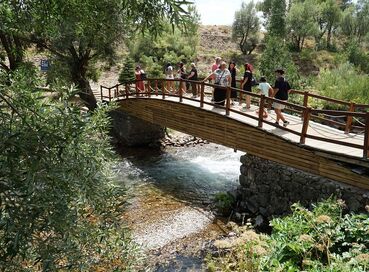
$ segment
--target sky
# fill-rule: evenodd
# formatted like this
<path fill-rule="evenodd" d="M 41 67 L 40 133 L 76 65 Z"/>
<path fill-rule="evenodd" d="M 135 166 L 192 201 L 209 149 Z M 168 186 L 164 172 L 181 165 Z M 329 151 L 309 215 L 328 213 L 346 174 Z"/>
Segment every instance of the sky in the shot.
<path fill-rule="evenodd" d="M 201 16 L 201 23 L 205 25 L 232 25 L 234 18 L 235 11 L 240 9 L 243 1 L 247 2 L 251 2 L 251 0 L 192 0 L 194 1 L 198 11 Z M 257 0 L 253 2 L 258 2 L 261 0 Z"/>

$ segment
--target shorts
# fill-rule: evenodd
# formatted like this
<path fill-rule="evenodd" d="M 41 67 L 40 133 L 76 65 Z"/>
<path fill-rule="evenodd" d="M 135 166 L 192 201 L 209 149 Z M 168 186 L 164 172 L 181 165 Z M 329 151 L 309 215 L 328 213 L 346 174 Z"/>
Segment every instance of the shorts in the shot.
<path fill-rule="evenodd" d="M 244 86 L 243 90 L 246 92 L 252 92 L 252 90 L 251 86 Z"/>
<path fill-rule="evenodd" d="M 275 109 L 280 109 L 281 110 L 285 108 L 285 106 L 286 105 L 275 102 L 273 102 L 272 107 Z"/>

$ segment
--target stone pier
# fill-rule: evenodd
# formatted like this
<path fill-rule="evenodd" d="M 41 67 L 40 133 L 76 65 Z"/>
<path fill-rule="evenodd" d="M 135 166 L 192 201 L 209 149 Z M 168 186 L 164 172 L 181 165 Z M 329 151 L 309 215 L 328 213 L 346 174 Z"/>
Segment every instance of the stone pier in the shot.
<path fill-rule="evenodd" d="M 128 146 L 143 146 L 153 144 L 157 142 L 165 136 L 163 127 L 158 126 L 130 115 L 118 109 L 110 112 L 109 114 L 112 120 L 111 136 L 113 136 L 113 140 L 120 144 Z"/>
<path fill-rule="evenodd" d="M 306 207 L 310 207 L 312 203 L 334 196 L 345 201 L 349 211 L 365 211 L 365 206 L 369 204 L 369 191 L 344 184 L 318 176 L 313 175 L 290 167 L 247 154 L 241 157 L 241 174 L 239 179 L 240 185 L 238 192 L 238 196 L 241 210 L 246 211 L 256 216 L 260 215 L 265 219 L 269 220 L 274 216 L 278 216 L 286 214 L 290 212 L 290 206 L 294 203 L 299 202 Z"/>

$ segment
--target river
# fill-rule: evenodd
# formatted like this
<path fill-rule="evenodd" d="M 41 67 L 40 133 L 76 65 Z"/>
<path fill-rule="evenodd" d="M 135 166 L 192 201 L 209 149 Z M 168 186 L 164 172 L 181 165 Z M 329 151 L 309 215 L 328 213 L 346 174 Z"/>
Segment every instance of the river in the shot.
<path fill-rule="evenodd" d="M 198 271 L 205 270 L 203 257 L 206 245 L 220 235 L 224 234 L 225 227 L 223 222 L 216 217 L 211 209 L 212 199 L 216 193 L 235 190 L 238 185 L 238 178 L 240 171 L 240 157 L 243 153 L 221 146 L 213 144 L 206 144 L 187 147 L 167 147 L 161 151 L 144 149 L 126 149 L 121 153 L 123 158 L 118 167 L 121 181 L 128 189 L 129 205 L 124 215 L 125 219 L 132 231 L 133 238 L 141 245 L 148 258 L 148 271 Z"/>

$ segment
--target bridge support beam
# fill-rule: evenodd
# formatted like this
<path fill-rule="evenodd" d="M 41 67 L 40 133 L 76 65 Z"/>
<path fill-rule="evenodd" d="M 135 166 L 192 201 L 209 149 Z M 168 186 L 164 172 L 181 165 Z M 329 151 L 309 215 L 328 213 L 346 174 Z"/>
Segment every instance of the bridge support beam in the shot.
<path fill-rule="evenodd" d="M 161 126 L 153 124 L 133 116 L 123 111 L 118 109 L 119 110 L 114 110 L 109 113 L 112 120 L 112 124 L 111 133 L 113 140 L 120 144 L 127 146 L 143 146 L 150 145 L 156 143 L 165 136 L 164 130 Z"/>
<path fill-rule="evenodd" d="M 241 210 L 250 213 L 255 216 L 261 216 L 268 221 L 274 216 L 278 216 L 286 214 L 290 212 L 290 206 L 294 203 L 299 202 L 306 207 L 310 207 L 312 203 L 334 196 L 344 200 L 349 211 L 365 211 L 365 206 L 369 204 L 369 190 L 361 189 L 322 177 L 310 174 L 300 170 L 254 156 L 247 154 L 241 157 L 242 167 L 241 165 L 240 186 L 237 192 Z"/>

